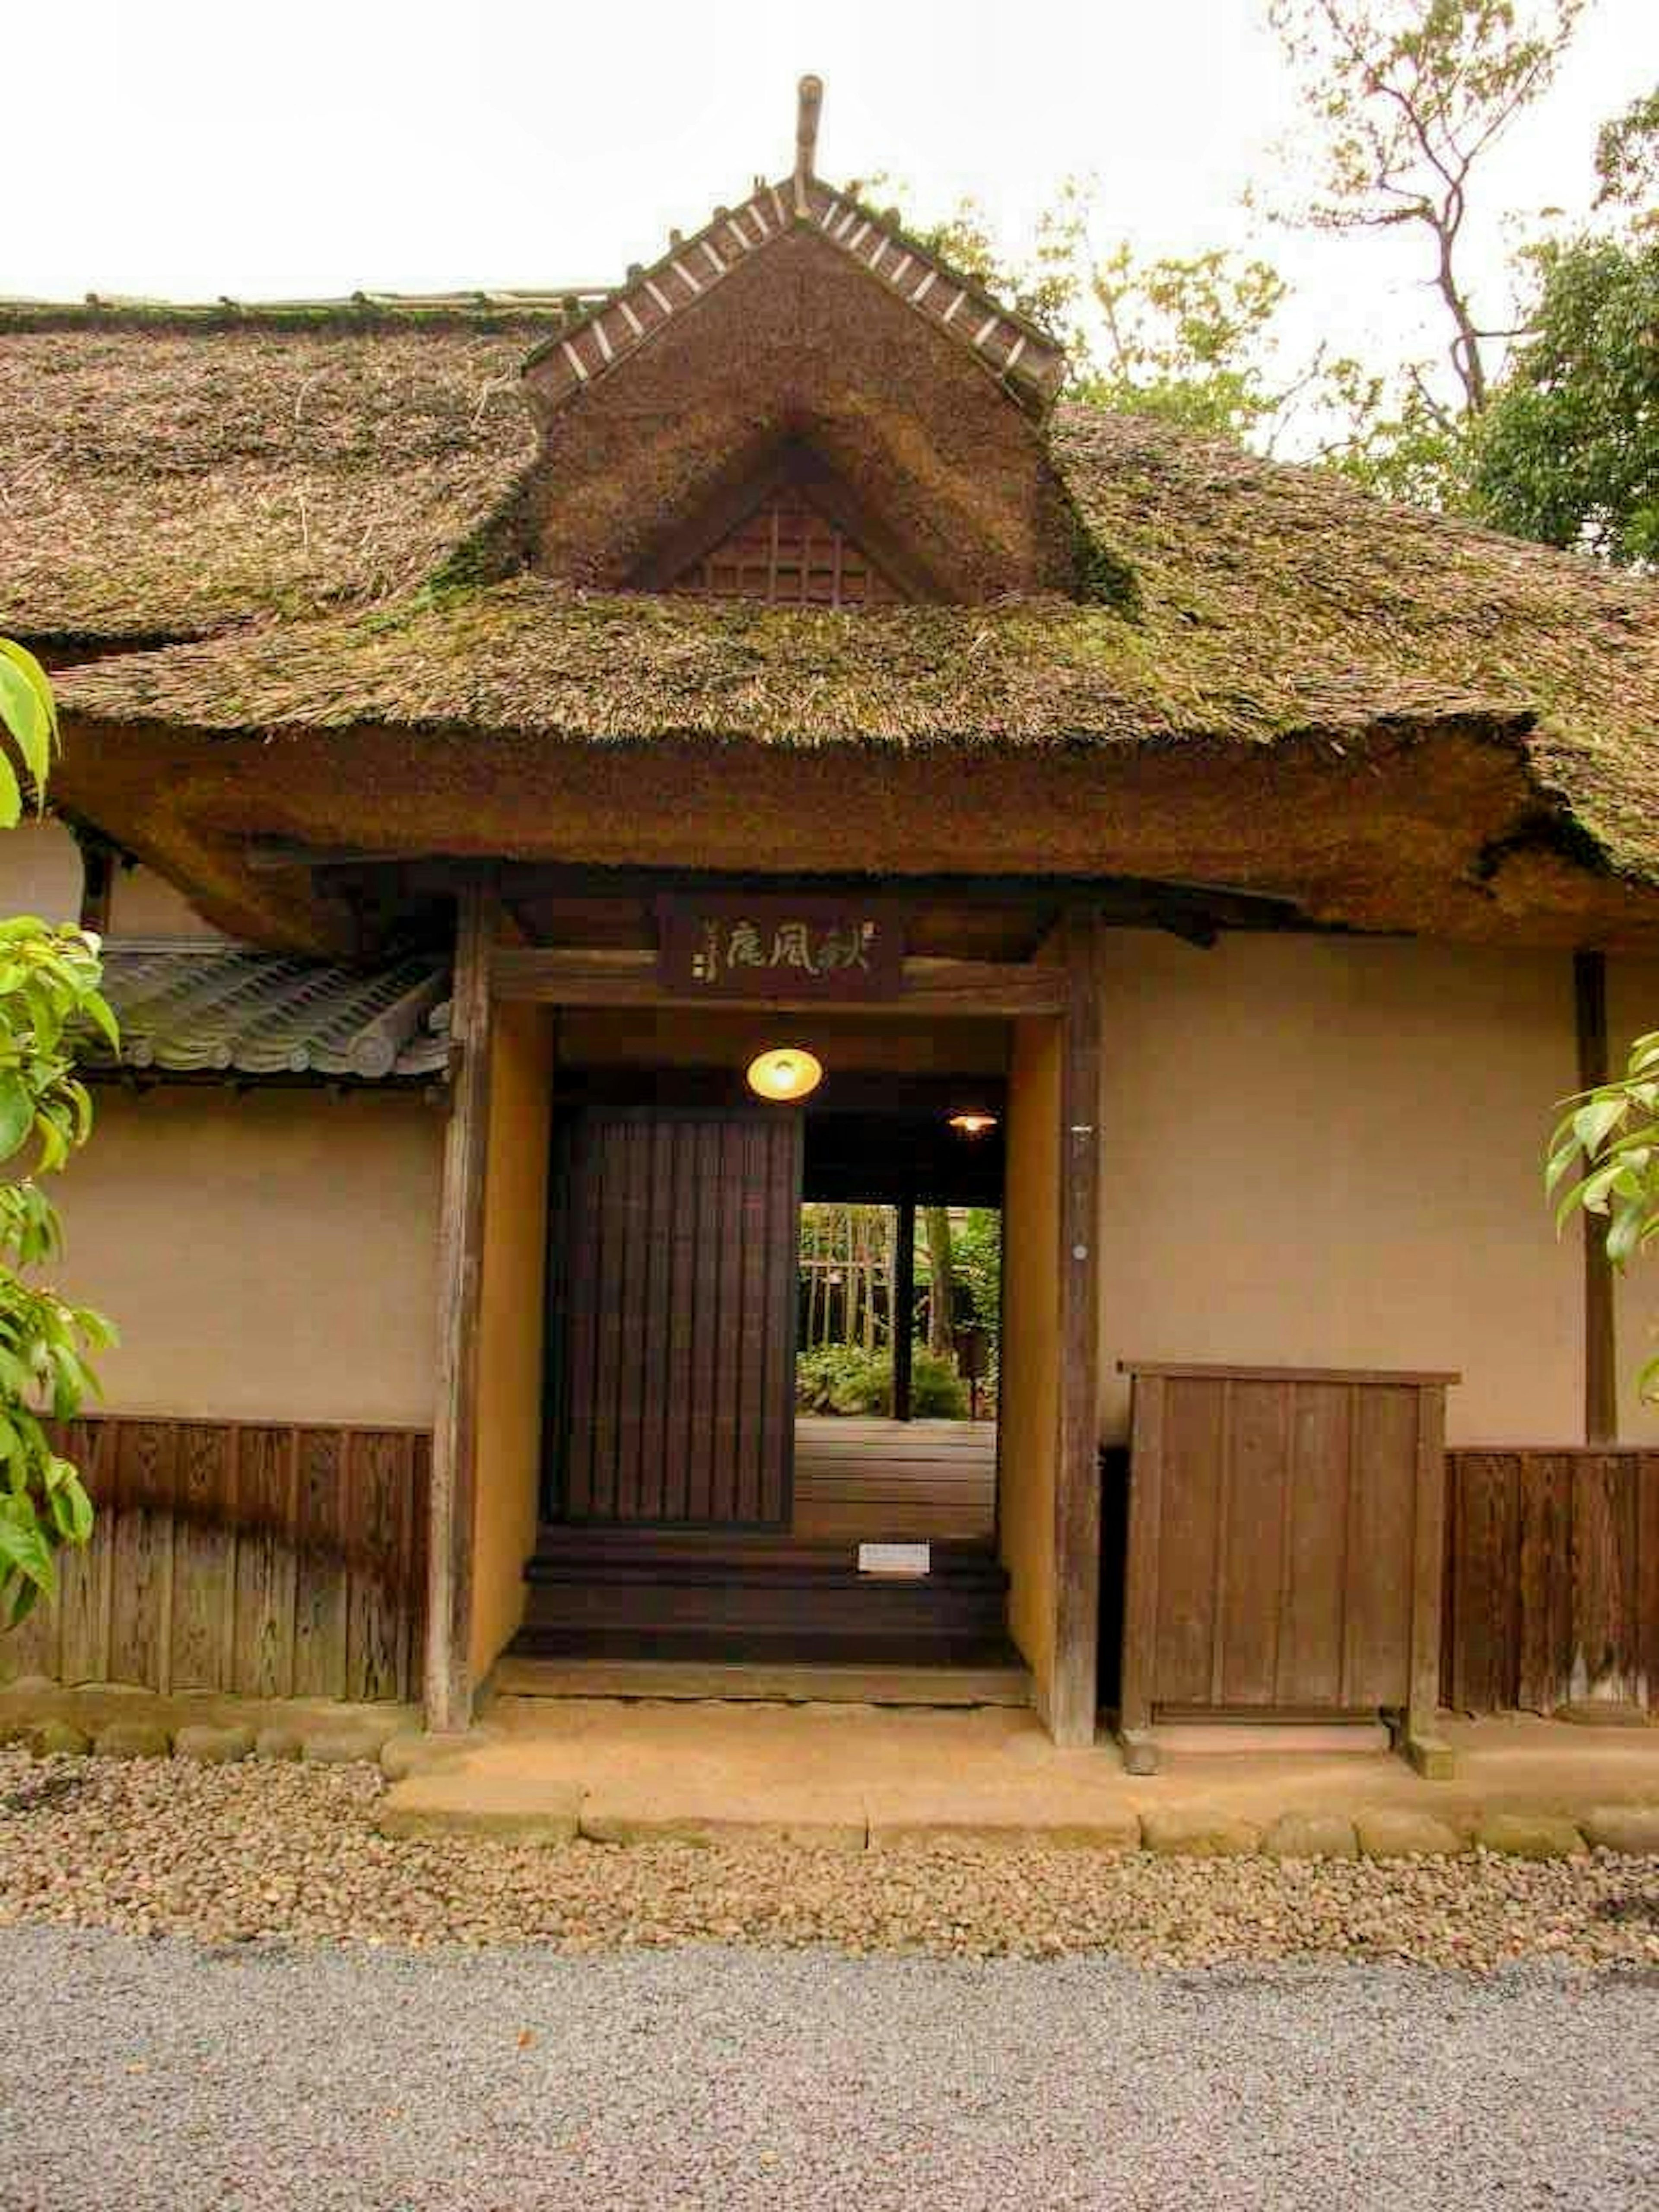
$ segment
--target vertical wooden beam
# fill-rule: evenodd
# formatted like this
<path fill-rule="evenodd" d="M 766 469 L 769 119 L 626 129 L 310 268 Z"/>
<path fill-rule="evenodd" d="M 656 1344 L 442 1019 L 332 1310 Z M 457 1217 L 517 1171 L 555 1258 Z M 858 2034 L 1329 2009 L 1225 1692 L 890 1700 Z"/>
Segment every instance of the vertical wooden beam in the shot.
<path fill-rule="evenodd" d="M 1119 1739 L 1126 1770 L 1133 1775 L 1156 1772 L 1158 1760 L 1152 1735 L 1158 1601 L 1158 1583 L 1162 1517 L 1167 1380 L 1160 1375 L 1136 1376 L 1133 1382 L 1131 1466 L 1133 1478 L 1129 1494 L 1119 1704 Z"/>
<path fill-rule="evenodd" d="M 897 1207 L 897 1229 L 891 1328 L 893 1356 L 893 1419 L 908 1422 L 913 1416 L 913 1346 L 912 1334 L 915 1275 L 915 1200 L 908 1196 Z"/>
<path fill-rule="evenodd" d="M 458 894 L 451 1017 L 452 1097 L 444 1147 L 439 1235 L 437 1382 L 430 1473 L 424 1699 L 427 1726 L 436 1732 L 465 1729 L 473 1716 L 471 1672 L 471 1562 L 477 1424 L 478 1316 L 482 1268 L 490 1074 L 489 952 L 499 927 L 499 902 L 489 887 L 471 884 Z"/>
<path fill-rule="evenodd" d="M 1446 1498 L 1445 1385 L 1424 1382 L 1416 1390 L 1417 1439 L 1413 1477 L 1413 1527 L 1407 1697 L 1400 1747 L 1411 1765 L 1428 1780 L 1450 1780 L 1455 1762 L 1449 1746 L 1435 1733 L 1441 1680 Z"/>
<path fill-rule="evenodd" d="M 1099 1200 L 1100 999 L 1097 965 L 1098 923 L 1093 910 L 1079 907 L 1063 917 L 1057 942 L 1066 969 L 1060 1090 L 1059 1391 L 1054 1485 L 1054 1650 L 1046 1718 L 1055 1743 L 1073 1747 L 1092 1743 L 1096 1731 L 1100 1553 L 1098 1401 L 1099 1316 L 1097 1237 Z"/>
<path fill-rule="evenodd" d="M 1586 1443 L 1595 1444 L 1614 1443 L 1618 1436 L 1617 1371 L 1613 1273 L 1604 1249 L 1605 1223 L 1601 1216 L 1582 1215 L 1584 1267 L 1584 1425 Z M 1606 959 L 1601 951 L 1577 951 L 1574 956 L 1574 990 L 1579 1088 L 1586 1091 L 1608 1081 L 1609 1073 Z"/>

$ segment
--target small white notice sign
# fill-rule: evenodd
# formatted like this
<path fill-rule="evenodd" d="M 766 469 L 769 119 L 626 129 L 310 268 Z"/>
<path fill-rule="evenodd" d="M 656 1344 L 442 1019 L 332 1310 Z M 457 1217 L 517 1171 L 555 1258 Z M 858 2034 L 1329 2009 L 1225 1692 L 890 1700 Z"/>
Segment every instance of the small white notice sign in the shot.
<path fill-rule="evenodd" d="M 858 1572 L 878 1576 L 923 1577 L 931 1574 L 931 1547 L 927 1543 L 867 1542 L 858 1546 Z"/>

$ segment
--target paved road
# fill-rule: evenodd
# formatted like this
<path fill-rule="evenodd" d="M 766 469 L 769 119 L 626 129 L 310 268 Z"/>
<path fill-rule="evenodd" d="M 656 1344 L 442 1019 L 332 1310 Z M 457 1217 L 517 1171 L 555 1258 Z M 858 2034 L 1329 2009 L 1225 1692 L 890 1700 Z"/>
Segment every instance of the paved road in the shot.
<path fill-rule="evenodd" d="M 352 2207 L 352 2212 L 507 2212 L 507 2208 L 856 2207 L 858 2212 L 1056 2212 L 1065 2207 L 1341 2212 L 1653 2207 L 1659 2166 L 1659 1984 L 1650 1973 L 1587 1978 L 1534 1968 L 1485 1984 L 1420 1970 L 1349 1967 L 1150 1974 L 1103 1960 L 969 1965 L 708 1949 L 571 1960 L 521 1951 L 423 1960 L 390 1953 L 204 1952 L 179 1942 L 40 1929 L 0 1932 L 0 2206 L 65 2212 Z"/>

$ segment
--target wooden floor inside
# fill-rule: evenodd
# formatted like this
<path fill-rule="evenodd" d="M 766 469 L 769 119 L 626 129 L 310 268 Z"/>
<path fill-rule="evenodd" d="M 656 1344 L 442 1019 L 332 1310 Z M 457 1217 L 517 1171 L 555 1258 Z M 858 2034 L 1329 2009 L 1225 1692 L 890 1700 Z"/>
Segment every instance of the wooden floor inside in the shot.
<path fill-rule="evenodd" d="M 995 1529 L 997 1433 L 994 1423 L 985 1421 L 804 1417 L 796 1420 L 793 1535 L 796 1540 L 856 1542 L 885 1540 L 990 1540 Z"/>

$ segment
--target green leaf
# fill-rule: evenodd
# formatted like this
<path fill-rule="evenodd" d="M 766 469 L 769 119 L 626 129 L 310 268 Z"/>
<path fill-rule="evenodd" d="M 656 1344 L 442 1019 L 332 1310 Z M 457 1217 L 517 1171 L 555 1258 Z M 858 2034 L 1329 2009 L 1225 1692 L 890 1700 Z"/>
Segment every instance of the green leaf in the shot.
<path fill-rule="evenodd" d="M 16 775 L 9 757 L 0 751 L 0 828 L 15 827 L 21 819 L 22 811 L 21 790 Z M 3 692 L 3 677 L 0 677 L 0 714 L 3 714 L 7 702 Z"/>
<path fill-rule="evenodd" d="M 48 1595 L 55 1592 L 56 1578 L 52 1551 L 35 1519 L 33 1510 L 25 1500 L 13 1499 L 7 1502 L 11 1510 L 0 1516 L 0 1567 L 13 1570 L 35 1583 Z M 21 1505 L 28 1515 L 26 1521 L 18 1516 L 17 1510 Z"/>
<path fill-rule="evenodd" d="M 27 1577 L 15 1575 L 0 1581 L 0 1613 L 3 1613 L 3 1627 L 15 1630 L 33 1612 L 43 1594 L 39 1583 Z"/>
<path fill-rule="evenodd" d="M 91 991 L 83 999 L 82 1010 L 94 1024 L 113 1050 L 118 1051 L 120 1043 L 118 1025 L 112 1009 L 100 992 Z"/>
<path fill-rule="evenodd" d="M 1600 1095 L 1572 1116 L 1573 1127 L 1579 1144 L 1588 1156 L 1594 1158 L 1610 1133 L 1625 1119 L 1629 1110 L 1629 1101 L 1622 1095 L 1612 1096 Z"/>
<path fill-rule="evenodd" d="M 50 683 L 40 663 L 27 649 L 9 638 L 0 639 L 0 708 L 36 787 L 37 798 L 44 795 L 52 749 L 58 738 L 57 713 Z M 14 696 L 20 684 L 28 703 L 14 713 L 3 705 L 9 692 Z"/>
<path fill-rule="evenodd" d="M 25 1083 L 15 1073 L 0 1073 L 0 1161 L 13 1156 L 27 1140 L 35 1114 L 34 1102 Z"/>
<path fill-rule="evenodd" d="M 66 1542 L 82 1546 L 89 1540 L 94 1525 L 94 1510 L 90 1498 L 73 1469 L 67 1467 L 66 1478 L 54 1497 L 54 1508 L 60 1508 L 66 1519 L 64 1531 Z"/>

